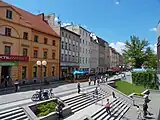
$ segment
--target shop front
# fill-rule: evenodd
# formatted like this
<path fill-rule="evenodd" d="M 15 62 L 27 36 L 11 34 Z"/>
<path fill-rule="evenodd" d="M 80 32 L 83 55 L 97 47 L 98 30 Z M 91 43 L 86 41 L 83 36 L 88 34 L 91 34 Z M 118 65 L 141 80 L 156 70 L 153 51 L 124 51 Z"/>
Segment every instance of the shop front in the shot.
<path fill-rule="evenodd" d="M 0 54 L 0 75 L 2 79 L 2 77 L 5 78 L 8 76 L 10 76 L 12 78 L 17 75 L 18 75 L 20 71 L 19 71 L 18 67 L 19 69 L 19 63 L 21 62 L 25 62 L 29 61 L 29 57 L 27 56 L 22 56 L 10 55 L 6 55 Z M 17 76 L 16 78 L 18 78 Z"/>

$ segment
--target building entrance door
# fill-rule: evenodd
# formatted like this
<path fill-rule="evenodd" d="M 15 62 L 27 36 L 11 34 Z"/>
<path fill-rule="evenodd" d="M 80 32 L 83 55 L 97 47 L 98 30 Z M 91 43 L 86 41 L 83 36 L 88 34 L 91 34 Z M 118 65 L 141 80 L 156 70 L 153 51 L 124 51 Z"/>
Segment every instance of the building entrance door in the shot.
<path fill-rule="evenodd" d="M 2 66 L 1 69 L 1 76 L 4 76 L 5 79 L 7 76 L 11 76 L 11 66 Z"/>

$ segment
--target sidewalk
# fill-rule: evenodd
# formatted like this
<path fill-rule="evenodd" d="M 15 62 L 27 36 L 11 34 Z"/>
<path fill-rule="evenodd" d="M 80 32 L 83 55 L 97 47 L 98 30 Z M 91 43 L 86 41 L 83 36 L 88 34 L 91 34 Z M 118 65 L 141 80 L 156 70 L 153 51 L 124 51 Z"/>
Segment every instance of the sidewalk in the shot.
<path fill-rule="evenodd" d="M 9 102 L 7 103 L 8 102 L 2 103 L 0 105 L 0 111 L 11 108 L 16 107 L 17 107 L 21 106 L 26 105 L 34 102 L 29 98 L 27 99 L 21 100 Z M 57 92 L 56 91 L 55 96 L 58 97 L 63 100 L 67 98 L 68 98 L 78 95 L 77 90 L 78 89 L 71 89 L 73 90 L 61 91 Z M 95 89 L 96 86 L 86 86 L 82 88 L 82 92 L 86 91 L 85 90 L 89 92 L 90 91 L 96 90 Z"/>
<path fill-rule="evenodd" d="M 20 86 L 20 91 L 26 91 L 39 89 L 41 86 L 43 88 L 56 87 L 60 85 L 68 84 L 68 82 L 66 81 L 58 80 L 60 81 L 57 80 L 52 82 L 48 85 L 40 84 L 37 83 L 37 84 L 24 85 Z M 0 88 L 0 95 L 8 94 L 16 92 L 15 91 L 15 87 L 7 87 L 9 88 L 4 89 L 6 88 Z"/>

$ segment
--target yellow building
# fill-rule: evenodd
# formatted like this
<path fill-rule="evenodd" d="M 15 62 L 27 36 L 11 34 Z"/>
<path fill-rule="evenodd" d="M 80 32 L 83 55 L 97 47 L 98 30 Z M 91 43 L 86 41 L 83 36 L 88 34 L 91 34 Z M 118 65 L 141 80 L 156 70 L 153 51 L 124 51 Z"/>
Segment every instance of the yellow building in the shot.
<path fill-rule="evenodd" d="M 41 60 L 46 60 L 47 61 L 47 65 L 43 67 L 42 76 L 43 76 L 49 79 L 59 78 L 59 63 L 60 65 L 59 58 L 59 50 L 60 38 L 55 32 L 46 22 L 44 19 L 44 14 L 34 15 L 28 12 L 11 5 L 8 4 L 4 2 L 0 1 L 0 75 L 2 79 L 2 77 L 11 76 L 12 80 L 11 83 L 13 83 L 13 80 L 17 79 L 21 80 L 25 80 L 29 82 L 33 80 L 39 80 L 40 78 L 40 70 L 36 63 L 38 60 L 43 61 Z"/>

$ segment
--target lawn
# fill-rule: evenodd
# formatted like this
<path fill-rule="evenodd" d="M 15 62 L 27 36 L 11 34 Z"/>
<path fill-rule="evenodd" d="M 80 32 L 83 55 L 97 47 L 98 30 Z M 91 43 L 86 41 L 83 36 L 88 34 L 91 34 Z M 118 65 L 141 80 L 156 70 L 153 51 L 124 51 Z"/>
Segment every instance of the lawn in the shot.
<path fill-rule="evenodd" d="M 144 91 L 146 89 L 142 86 L 137 86 L 133 84 L 129 83 L 125 81 L 117 81 L 116 84 L 117 89 L 116 87 L 116 89 L 122 92 L 127 95 L 134 93 L 140 93 Z"/>

